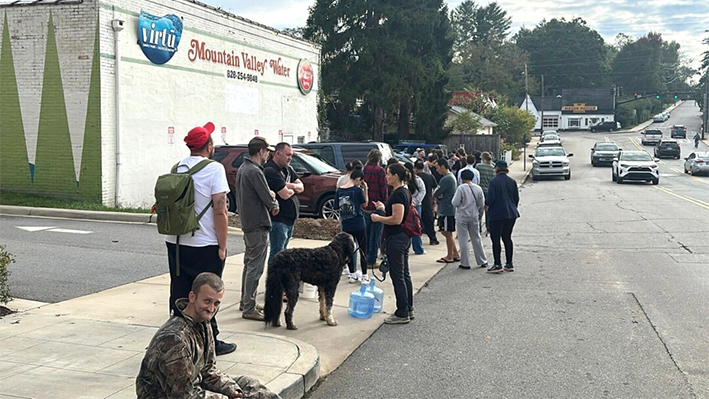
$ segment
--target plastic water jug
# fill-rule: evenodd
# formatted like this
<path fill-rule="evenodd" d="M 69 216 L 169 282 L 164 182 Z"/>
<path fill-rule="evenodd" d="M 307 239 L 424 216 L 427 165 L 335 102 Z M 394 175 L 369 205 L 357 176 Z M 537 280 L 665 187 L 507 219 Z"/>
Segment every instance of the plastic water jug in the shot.
<path fill-rule="evenodd" d="M 375 298 L 374 307 L 374 312 L 376 313 L 381 312 L 383 306 L 384 296 L 384 291 L 381 289 L 375 286 L 375 280 L 371 279 L 369 284 L 367 287 L 367 291 L 373 294 Z"/>
<path fill-rule="evenodd" d="M 348 312 L 352 317 L 365 319 L 367 318 L 371 318 L 374 312 L 374 307 L 375 299 L 373 294 L 367 291 L 367 285 L 361 285 L 360 289 L 351 293 L 350 296 L 349 307 Z"/>

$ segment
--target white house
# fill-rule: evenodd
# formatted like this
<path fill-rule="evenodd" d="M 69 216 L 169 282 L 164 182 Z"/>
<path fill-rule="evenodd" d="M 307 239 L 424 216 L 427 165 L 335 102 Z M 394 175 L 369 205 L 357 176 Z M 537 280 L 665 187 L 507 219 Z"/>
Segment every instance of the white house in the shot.
<path fill-rule="evenodd" d="M 600 122 L 614 120 L 614 103 L 612 94 L 606 89 L 564 89 L 560 95 L 542 98 L 538 96 L 532 97 L 528 95 L 521 102 L 520 109 L 529 111 L 536 119 L 534 130 L 589 130 L 591 126 Z M 541 119 L 542 102 L 544 111 L 544 119 L 542 123 Z"/>

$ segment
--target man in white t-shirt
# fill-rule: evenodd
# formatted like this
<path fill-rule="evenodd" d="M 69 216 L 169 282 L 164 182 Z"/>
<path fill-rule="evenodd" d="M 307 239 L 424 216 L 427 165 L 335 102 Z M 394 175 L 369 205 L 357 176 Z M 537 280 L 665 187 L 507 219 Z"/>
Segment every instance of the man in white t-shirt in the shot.
<path fill-rule="evenodd" d="M 207 210 L 199 221 L 199 228 L 192 234 L 180 235 L 180 249 L 179 276 L 176 269 L 176 236 L 166 236 L 170 274 L 170 297 L 169 304 L 171 313 L 180 314 L 174 301 L 188 296 L 196 276 L 203 272 L 211 272 L 221 277 L 225 264 L 228 224 L 226 201 L 226 195 L 229 191 L 225 170 L 220 162 L 211 162 L 193 175 L 195 191 L 195 212 L 198 216 L 205 208 L 212 207 L 212 211 Z M 177 172 L 186 172 L 204 159 L 211 159 L 214 153 L 214 146 L 211 134 L 214 130 L 214 124 L 209 122 L 204 126 L 196 127 L 189 131 L 184 140 L 190 151 L 190 156 L 178 162 Z M 214 337 L 216 355 L 220 355 L 233 352 L 236 348 L 235 344 L 217 340 L 218 330 L 216 318 L 212 317 L 210 321 Z"/>
<path fill-rule="evenodd" d="M 458 171 L 457 177 L 458 185 L 462 185 L 462 178 L 461 174 L 463 170 L 471 170 L 474 174 L 472 181 L 473 184 L 480 185 L 480 175 L 479 171 L 475 167 L 476 159 L 474 155 L 468 155 L 465 159 L 466 163 L 466 166 L 462 168 Z"/>

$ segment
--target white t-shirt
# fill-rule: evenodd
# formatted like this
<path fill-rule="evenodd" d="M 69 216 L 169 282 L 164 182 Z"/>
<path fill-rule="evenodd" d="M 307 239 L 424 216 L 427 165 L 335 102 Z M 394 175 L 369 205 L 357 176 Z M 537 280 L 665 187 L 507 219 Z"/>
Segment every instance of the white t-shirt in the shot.
<path fill-rule="evenodd" d="M 339 177 L 336 183 L 336 187 L 338 188 L 341 187 L 346 184 L 350 181 L 350 176 L 346 174 Z"/>
<path fill-rule="evenodd" d="M 221 163 L 216 161 L 210 163 L 197 173 L 193 175 L 195 191 L 195 214 L 199 215 L 212 199 L 212 195 L 222 193 L 228 193 L 230 190 L 228 184 L 224 167 Z M 217 235 L 214 220 L 214 211 L 211 207 L 204 214 L 199 221 L 199 229 L 194 232 L 194 236 L 190 233 L 180 236 L 180 245 L 195 247 L 203 247 L 213 245 L 218 245 Z M 191 156 L 181 160 L 177 172 L 184 172 L 206 158 L 199 156 Z M 165 236 L 166 241 L 170 243 L 175 243 L 177 236 Z"/>
<path fill-rule="evenodd" d="M 480 174 L 478 170 L 473 167 L 475 166 L 471 165 L 466 165 L 465 167 L 460 169 L 458 172 L 457 177 L 458 183 L 459 185 L 463 184 L 462 181 L 461 174 L 463 170 L 467 169 L 473 171 L 474 175 L 472 182 L 473 183 L 477 185 L 479 185 L 480 178 Z"/>

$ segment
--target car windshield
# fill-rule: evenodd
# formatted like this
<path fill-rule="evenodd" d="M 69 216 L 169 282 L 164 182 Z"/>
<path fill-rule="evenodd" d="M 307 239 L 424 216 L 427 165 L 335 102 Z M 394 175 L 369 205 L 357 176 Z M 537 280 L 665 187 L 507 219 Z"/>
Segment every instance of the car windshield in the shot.
<path fill-rule="evenodd" d="M 541 149 L 537 150 L 535 156 L 537 157 L 558 156 L 565 156 L 565 151 L 561 148 L 543 148 L 545 149 Z"/>
<path fill-rule="evenodd" d="M 315 170 L 317 174 L 336 173 L 340 173 L 340 171 L 336 168 L 323 160 L 310 155 L 301 153 L 293 154 L 300 158 L 303 162 L 307 164 Z"/>
<path fill-rule="evenodd" d="M 626 161 L 652 161 L 652 159 L 648 153 L 644 152 L 622 152 L 621 155 L 621 160 Z"/>
<path fill-rule="evenodd" d="M 559 140 L 559 136 L 551 134 L 547 135 L 546 135 L 543 137 L 544 141 L 551 141 L 555 140 L 557 141 Z"/>
<path fill-rule="evenodd" d="M 618 149 L 617 145 L 613 144 L 600 144 L 602 145 L 597 145 L 596 148 L 597 151 L 617 151 Z"/>

